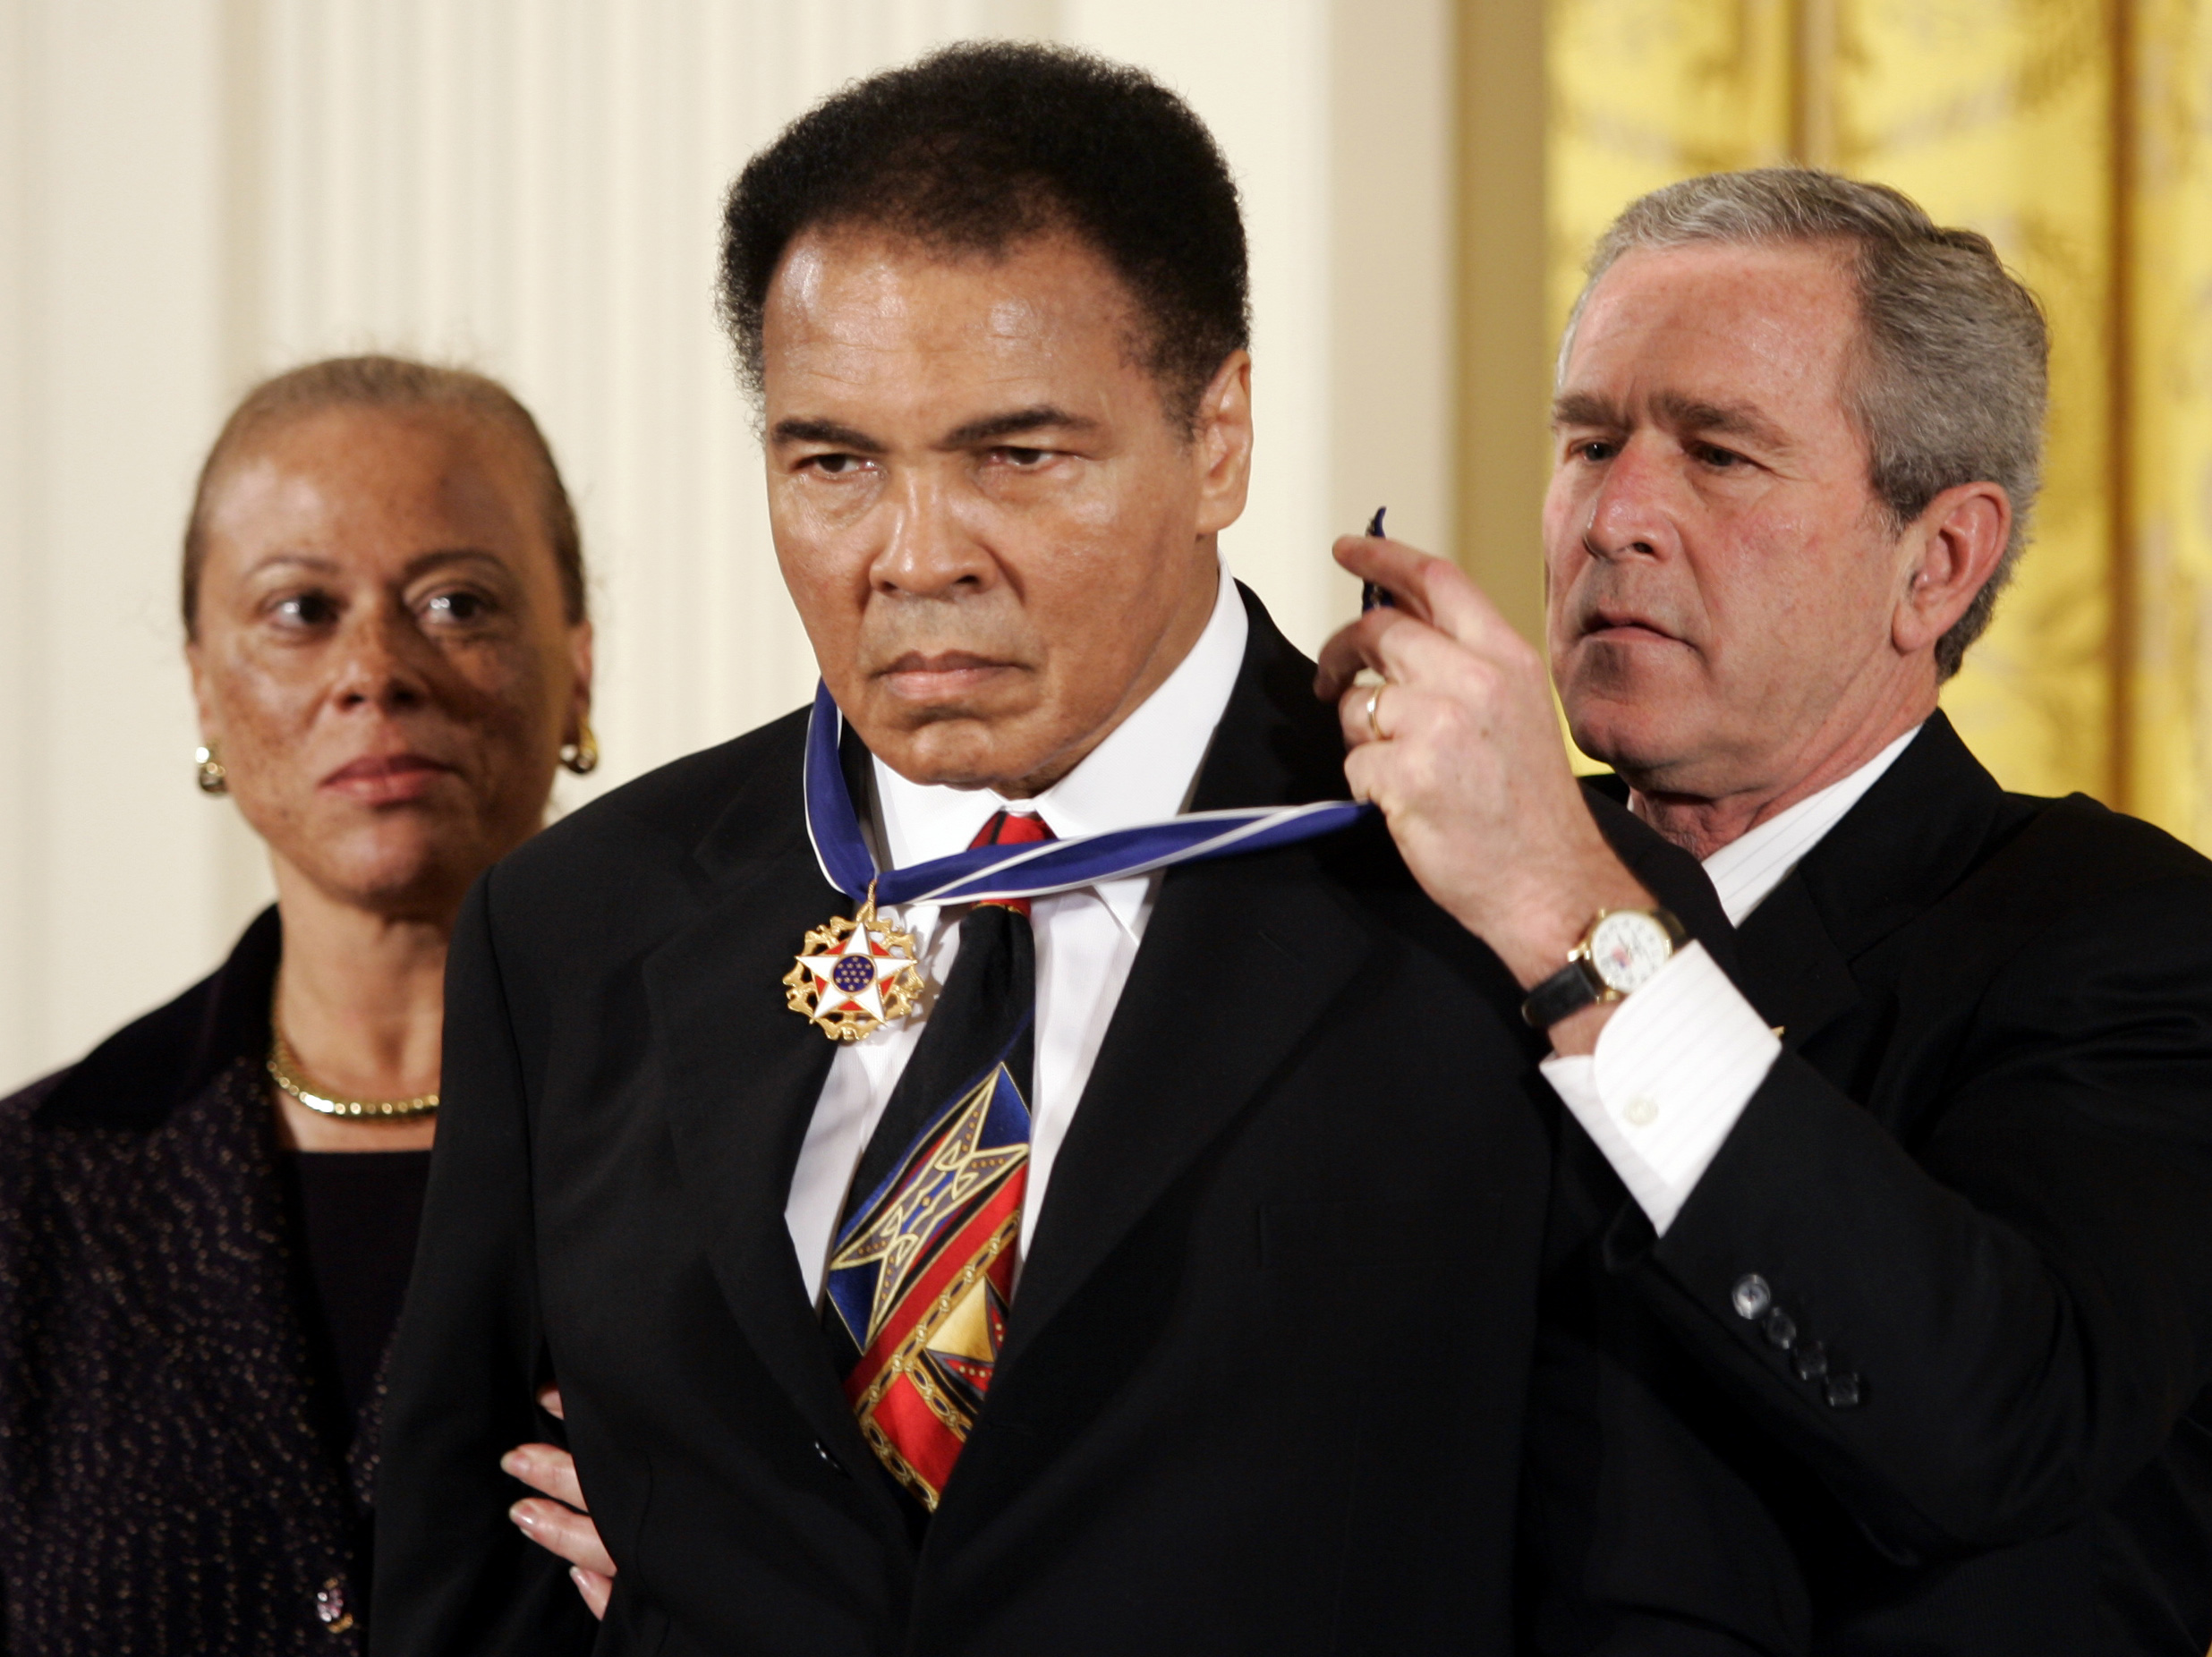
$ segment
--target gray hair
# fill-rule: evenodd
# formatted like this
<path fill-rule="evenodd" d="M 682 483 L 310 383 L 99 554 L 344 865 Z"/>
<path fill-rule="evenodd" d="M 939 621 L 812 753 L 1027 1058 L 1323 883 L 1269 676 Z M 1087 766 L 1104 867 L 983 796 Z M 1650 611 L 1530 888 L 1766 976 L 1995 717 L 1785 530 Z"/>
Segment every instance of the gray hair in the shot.
<path fill-rule="evenodd" d="M 1987 238 L 1970 230 L 1940 227 L 1915 203 L 1895 189 L 1804 167 L 1774 167 L 1698 176 L 1648 193 L 1625 209 L 1598 241 L 1562 342 L 1558 366 L 1562 378 L 1582 314 L 1601 277 L 1624 252 L 1714 243 L 1760 247 L 1830 244 L 1848 252 L 1859 304 L 1860 332 L 1843 397 L 1868 447 L 1870 490 L 1901 533 L 1943 490 L 1972 481 L 1994 481 L 2005 490 L 2013 513 L 2009 541 L 1991 577 L 1935 650 L 1940 676 L 1954 675 L 1968 647 L 1983 633 L 2024 548 L 2039 482 L 2049 343 L 2043 313 L 2032 293 L 2005 268 Z"/>

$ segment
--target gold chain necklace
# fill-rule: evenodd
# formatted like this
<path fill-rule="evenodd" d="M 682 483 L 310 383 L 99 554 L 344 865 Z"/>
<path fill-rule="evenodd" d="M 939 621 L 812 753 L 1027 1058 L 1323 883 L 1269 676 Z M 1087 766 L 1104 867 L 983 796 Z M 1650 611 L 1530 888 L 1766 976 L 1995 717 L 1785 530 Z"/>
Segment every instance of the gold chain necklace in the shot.
<path fill-rule="evenodd" d="M 342 1099 L 312 1091 L 293 1073 L 296 1060 L 271 1015 L 271 1046 L 265 1067 L 276 1086 L 305 1108 L 322 1115 L 337 1117 L 391 1120 L 418 1117 L 437 1112 L 440 1096 L 435 1092 L 407 1099 L 394 1100 L 363 1100 Z"/>

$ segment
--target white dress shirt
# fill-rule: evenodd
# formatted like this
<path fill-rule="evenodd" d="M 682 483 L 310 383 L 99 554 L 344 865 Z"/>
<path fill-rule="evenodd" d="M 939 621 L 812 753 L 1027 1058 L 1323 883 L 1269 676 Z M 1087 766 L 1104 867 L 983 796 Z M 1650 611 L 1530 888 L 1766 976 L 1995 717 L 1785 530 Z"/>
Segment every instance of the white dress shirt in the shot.
<path fill-rule="evenodd" d="M 1780 1041 L 1701 946 L 1693 942 L 1620 1005 L 1589 1056 L 1548 1057 L 1540 1067 L 1663 1236 L 1781 1052 Z M 1919 732 L 1917 726 L 1845 778 L 1804 799 L 1716 851 L 1702 863 L 1732 925 L 1740 925 L 1874 785 Z"/>
<path fill-rule="evenodd" d="M 873 812 L 860 812 L 881 865 L 899 868 L 962 851 L 998 811 L 1033 812 L 1061 839 L 1130 828 L 1175 816 L 1187 807 L 1206 752 L 1242 666 L 1248 625 L 1244 605 L 1224 565 L 1212 613 L 1199 639 L 1167 679 L 1064 778 L 1032 800 L 1008 801 L 988 790 L 915 784 L 875 760 Z M 1032 1126 L 1020 1248 L 1025 1260 L 1053 1168 L 1141 941 L 1160 886 L 1157 871 L 1031 900 L 1037 978 L 1031 1099 Z M 884 912 L 915 937 L 926 990 L 915 1014 L 839 1049 L 817 1102 L 788 1195 L 784 1217 L 811 1296 L 819 1300 L 829 1255 L 853 1175 L 952 967 L 967 905 L 915 905 Z"/>

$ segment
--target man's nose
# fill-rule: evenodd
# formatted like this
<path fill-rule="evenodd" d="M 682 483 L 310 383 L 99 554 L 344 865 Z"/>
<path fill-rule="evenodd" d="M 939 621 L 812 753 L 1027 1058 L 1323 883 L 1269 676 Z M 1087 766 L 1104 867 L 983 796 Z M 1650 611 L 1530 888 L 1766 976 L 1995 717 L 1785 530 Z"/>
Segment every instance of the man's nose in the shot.
<path fill-rule="evenodd" d="M 892 515 L 884 543 L 871 572 L 877 588 L 916 597 L 940 597 L 965 586 L 983 586 L 989 582 L 995 565 L 964 517 L 960 490 L 929 468 L 914 468 L 900 478 L 886 501 Z"/>
<path fill-rule="evenodd" d="M 409 616 L 388 606 L 355 609 L 340 629 L 338 670 L 333 688 L 334 698 L 344 707 L 368 705 L 387 710 L 414 706 L 428 699 L 429 676 L 421 656 L 430 648 Z"/>
<path fill-rule="evenodd" d="M 1582 540 L 1592 557 L 1610 558 L 1635 556 L 1657 556 L 1672 539 L 1673 494 L 1678 482 L 1655 445 L 1631 438 L 1610 462 L 1589 500 Z"/>

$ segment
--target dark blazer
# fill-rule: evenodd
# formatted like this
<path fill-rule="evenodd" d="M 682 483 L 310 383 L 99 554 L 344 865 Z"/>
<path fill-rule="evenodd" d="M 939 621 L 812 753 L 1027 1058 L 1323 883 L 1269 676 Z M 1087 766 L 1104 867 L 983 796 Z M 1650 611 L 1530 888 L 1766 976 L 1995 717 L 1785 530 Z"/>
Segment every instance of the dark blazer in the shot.
<path fill-rule="evenodd" d="M 1533 1433 L 1531 1535 L 1544 1568 L 1530 1640 L 1543 1653 L 1942 1653 L 1944 1657 L 2201 1656 L 2212 1636 L 2212 864 L 2164 834 L 2079 796 L 2054 802 L 2004 794 L 1938 714 L 1860 803 L 1749 917 L 1740 934 L 1740 980 L 1786 1049 L 1662 1241 L 1577 1128 L 1561 1143 L 1566 1196 L 1554 1218 L 1548 1330 Z"/>
<path fill-rule="evenodd" d="M 557 1376 L 582 1483 L 620 1572 L 599 1652 L 683 1653 L 1497 1652 L 1506 1648 L 1519 1446 L 1555 1118 L 1514 1015 L 1519 992 L 1492 953 L 1420 895 L 1378 823 L 1299 846 L 1170 871 L 1054 1175 L 990 1399 L 919 1550 L 840 1393 L 782 1218 L 794 1168 L 833 1049 L 786 1006 L 780 981 L 805 930 L 850 905 L 822 880 L 798 812 L 803 715 L 634 783 L 558 825 L 491 871 L 467 904 L 449 969 L 447 1104 L 386 1420 L 374 1649 L 408 1656 L 585 1649 L 567 1583 L 508 1525 L 499 1451 L 549 1427 L 531 1407 L 532 1384 Z M 1301 658 L 1248 596 L 1252 641 L 1193 802 L 1195 810 L 1342 796 L 1341 740 Z"/>
<path fill-rule="evenodd" d="M 354 1444 L 350 1465 L 332 1449 L 345 1402 L 310 1350 L 307 1287 L 260 1070 L 281 934 L 273 908 L 254 922 L 223 968 L 174 1002 L 125 1027 L 75 1066 L 0 1103 L 0 1649 L 17 1657 L 140 1653 L 344 1653 L 359 1649 L 373 1430 Z"/>

